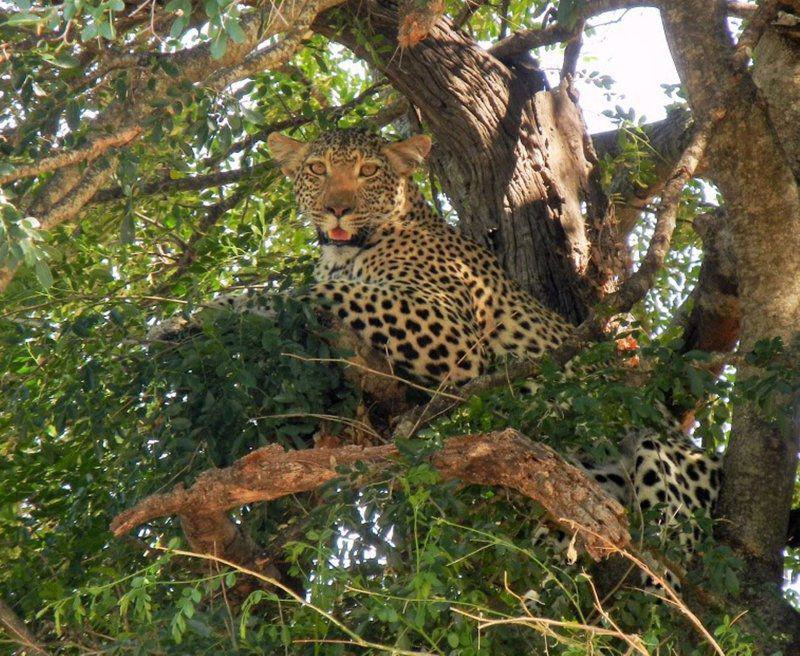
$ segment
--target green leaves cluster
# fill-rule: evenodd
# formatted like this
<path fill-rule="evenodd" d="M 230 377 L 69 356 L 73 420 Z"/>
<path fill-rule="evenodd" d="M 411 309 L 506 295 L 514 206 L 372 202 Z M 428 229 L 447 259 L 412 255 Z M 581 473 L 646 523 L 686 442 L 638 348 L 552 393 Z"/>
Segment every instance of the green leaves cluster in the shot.
<path fill-rule="evenodd" d="M 49 288 L 53 281 L 52 275 L 47 263 L 48 254 L 42 243 L 43 238 L 39 230 L 39 221 L 33 217 L 21 215 L 17 208 L 0 197 L 0 268 L 15 269 L 24 264 L 34 269 L 37 279 L 44 288 Z"/>
<path fill-rule="evenodd" d="M 569 624 L 548 637 L 529 623 L 531 614 L 569 622 L 598 622 L 580 565 L 568 570 L 532 540 L 542 509 L 507 491 L 442 482 L 424 459 L 447 435 L 512 426 L 563 449 L 580 449 L 599 458 L 614 457 L 617 437 L 631 424 L 660 426 L 655 400 L 689 407 L 701 398 L 698 433 L 710 449 L 725 442 L 731 378 L 715 382 L 692 362 L 699 354 L 680 357 L 667 324 L 695 279 L 700 246 L 684 221 L 678 228 L 675 251 L 648 304 L 637 310 L 646 357 L 658 363 L 648 387 L 636 389 L 619 382 L 629 374 L 603 345 L 584 354 L 587 369 L 571 380 L 544 366 L 541 394 L 528 399 L 511 389 L 479 397 L 417 439 L 399 445 L 404 457 L 395 470 L 377 475 L 362 467 L 317 494 L 242 508 L 234 517 L 275 560 L 312 608 L 273 588 L 239 589 L 244 576 L 160 550 L 164 542 L 182 546 L 177 520 L 158 520 L 119 541 L 107 531 L 111 518 L 148 494 L 191 482 L 200 471 L 225 464 L 270 441 L 295 449 L 308 446 L 323 414 L 352 417 L 356 396 L 338 367 L 308 360 L 333 356 L 316 314 L 292 301 L 281 302 L 277 318 L 208 316 L 201 328 L 170 344 L 149 344 L 145 335 L 153 323 L 182 311 L 189 314 L 216 295 L 258 283 L 278 297 L 308 281 L 314 232 L 296 216 L 289 189 L 273 169 L 264 143 L 273 128 L 309 139 L 321 128 L 362 123 L 395 98 L 385 87 L 345 110 L 337 110 L 375 82 L 374 74 L 352 55 L 316 35 L 283 70 L 262 72 L 218 95 L 186 82 L 169 54 L 205 42 L 218 59 L 243 40 L 244 11 L 259 11 L 227 0 L 155 2 L 133 17 L 136 6 L 116 1 L 20 2 L 0 19 L 0 38 L 10 54 L 0 77 L 0 171 L 7 172 L 63 149 L 79 148 L 94 136 L 93 119 L 104 111 L 124 111 L 159 78 L 171 80 L 151 103 L 144 138 L 120 151 L 106 201 L 88 206 L 78 221 L 51 231 L 45 247 L 36 224 L 21 210 L 51 178 L 47 173 L 12 184 L 0 208 L 0 266 L 23 266 L 3 298 L 0 324 L 0 594 L 55 653 L 241 653 L 380 653 L 382 649 L 341 643 L 354 637 L 319 614 L 324 610 L 372 645 L 445 654 L 623 654 L 627 648 L 616 638 L 589 635 Z M 673 614 L 640 595 L 625 592 L 611 609 L 624 627 L 639 630 L 652 650 L 692 655 L 696 649 Z M 640 132 L 632 125 L 620 158 L 608 163 L 607 182 L 623 175 L 645 185 L 653 172 Z M 708 577 L 723 594 L 737 593 L 736 562 L 709 544 L 704 559 Z M 540 23 L 550 3 L 510 2 L 507 17 L 510 28 Z M 469 25 L 477 39 L 496 39 L 500 23 L 496 5 L 483 5 Z M 748 651 L 731 618 L 718 617 L 717 636 L 731 654 Z M 134 58 L 101 74 L 108 57 L 125 52 Z M 562 3 L 557 19 L 567 25 L 579 3 Z M 240 168 L 251 172 L 222 184 L 213 176 Z M 480 632 L 469 614 L 503 622 Z M 686 217 L 699 205 L 698 189 L 686 194 Z M 572 406 L 568 416 L 553 410 L 552 399 Z M 370 42 L 364 48 L 394 50 L 395 44 Z M 462 9 L 462 2 L 449 2 L 452 16 Z M 597 85 L 608 88 L 609 78 L 597 74 Z"/>

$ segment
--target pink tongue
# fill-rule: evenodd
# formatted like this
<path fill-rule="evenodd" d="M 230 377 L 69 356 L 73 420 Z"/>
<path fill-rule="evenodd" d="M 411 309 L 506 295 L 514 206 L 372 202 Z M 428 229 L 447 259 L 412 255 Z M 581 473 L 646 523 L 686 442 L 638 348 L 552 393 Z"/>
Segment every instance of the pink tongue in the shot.
<path fill-rule="evenodd" d="M 329 232 L 329 236 L 334 240 L 339 241 L 346 241 L 350 240 L 350 233 L 349 233 L 341 228 L 337 227 Z"/>

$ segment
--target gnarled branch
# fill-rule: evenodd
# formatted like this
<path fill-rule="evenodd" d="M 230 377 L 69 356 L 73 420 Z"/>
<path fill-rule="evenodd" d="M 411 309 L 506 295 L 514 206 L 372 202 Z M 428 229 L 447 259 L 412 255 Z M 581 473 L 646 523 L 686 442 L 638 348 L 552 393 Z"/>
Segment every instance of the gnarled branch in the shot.
<path fill-rule="evenodd" d="M 114 519 L 110 528 L 118 537 L 155 518 L 177 515 L 193 548 L 238 562 L 251 557 L 253 550 L 227 515 L 230 510 L 247 504 L 275 499 L 291 494 L 310 491 L 341 475 L 336 468 L 364 462 L 378 468 L 388 467 L 399 456 L 396 446 L 322 448 L 287 452 L 279 445 L 269 445 L 241 458 L 230 467 L 203 472 L 189 490 L 180 485 L 167 494 L 152 495 Z M 513 489 L 542 504 L 554 523 L 568 531 L 578 525 L 576 544 L 597 561 L 610 553 L 609 543 L 621 549 L 630 542 L 625 509 L 549 447 L 532 441 L 512 428 L 500 432 L 464 436 L 448 439 L 442 450 L 431 457 L 431 463 L 445 477 L 483 485 L 499 485 Z"/>

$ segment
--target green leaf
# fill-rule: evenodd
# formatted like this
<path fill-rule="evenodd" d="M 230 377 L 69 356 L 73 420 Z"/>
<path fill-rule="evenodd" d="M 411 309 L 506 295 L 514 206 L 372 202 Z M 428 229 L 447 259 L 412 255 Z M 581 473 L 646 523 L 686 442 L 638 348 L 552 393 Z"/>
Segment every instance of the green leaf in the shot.
<path fill-rule="evenodd" d="M 77 67 L 80 63 L 77 58 L 67 53 L 61 53 L 56 56 L 49 53 L 42 53 L 41 56 L 44 60 L 60 68 L 64 68 L 64 69 Z"/>
<path fill-rule="evenodd" d="M 239 23 L 235 20 L 227 20 L 225 23 L 225 28 L 227 33 L 230 37 L 235 43 L 242 43 L 246 40 L 246 36 Z"/>
<path fill-rule="evenodd" d="M 178 39 L 183 33 L 188 25 L 188 17 L 184 16 L 179 16 L 173 23 L 170 30 L 170 36 L 175 39 Z"/>
<path fill-rule="evenodd" d="M 45 289 L 49 289 L 53 283 L 53 278 L 49 267 L 43 259 L 39 258 L 35 264 L 35 273 L 38 280 Z"/>
<path fill-rule="evenodd" d="M 7 20 L 2 23 L 2 25 L 13 26 L 35 25 L 43 21 L 43 17 L 30 13 L 24 12 L 10 16 Z"/>
<path fill-rule="evenodd" d="M 266 123 L 265 118 L 259 113 L 241 106 L 240 111 L 243 117 L 247 120 L 257 125 L 262 125 Z"/>
<path fill-rule="evenodd" d="M 86 24 L 81 32 L 81 41 L 86 42 L 95 38 L 98 34 L 98 27 L 95 22 L 91 22 Z"/>
<path fill-rule="evenodd" d="M 115 29 L 112 22 L 108 21 L 100 23 L 98 29 L 100 36 L 101 36 L 108 40 L 114 40 L 116 36 Z"/>
<path fill-rule="evenodd" d="M 171 77 L 177 77 L 180 72 L 179 68 L 170 60 L 165 58 L 160 58 L 159 63 L 162 69 Z"/>
<path fill-rule="evenodd" d="M 120 240 L 122 244 L 133 244 L 135 241 L 135 220 L 132 212 L 126 212 L 121 222 L 120 229 Z"/>
<path fill-rule="evenodd" d="M 219 59 L 224 56 L 227 49 L 228 38 L 226 33 L 220 31 L 217 36 L 212 42 L 210 48 L 210 52 L 213 59 Z"/>
<path fill-rule="evenodd" d="M 74 131 L 77 130 L 80 125 L 80 107 L 77 102 L 72 101 L 67 104 L 66 111 L 66 121 L 69 128 Z"/>

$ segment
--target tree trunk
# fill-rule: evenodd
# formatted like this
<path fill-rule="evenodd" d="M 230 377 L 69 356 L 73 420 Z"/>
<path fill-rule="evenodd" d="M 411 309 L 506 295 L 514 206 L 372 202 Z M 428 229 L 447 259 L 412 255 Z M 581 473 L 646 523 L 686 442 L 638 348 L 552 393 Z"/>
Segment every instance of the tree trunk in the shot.
<path fill-rule="evenodd" d="M 796 177 L 772 123 L 773 110 L 768 111 L 749 74 L 735 54 L 724 13 L 724 3 L 701 0 L 683 0 L 662 10 L 667 39 L 694 114 L 699 119 L 724 112 L 708 153 L 710 171 L 725 200 L 734 251 L 738 264 L 738 285 L 741 313 L 740 349 L 750 351 L 759 340 L 781 337 L 786 347 L 793 342 L 800 322 L 800 196 Z M 770 649 L 784 648 L 789 643 L 800 650 L 800 622 L 797 615 L 779 602 L 782 577 L 782 556 L 795 481 L 800 424 L 792 412 L 797 399 L 783 398 L 785 421 L 768 419 L 754 402 L 741 402 L 735 407 L 732 431 L 725 461 L 725 481 L 719 502 L 720 534 L 748 561 L 743 576 L 750 585 L 745 597 L 771 628 Z M 744 380 L 764 373 L 748 364 L 737 371 L 737 387 L 740 391 Z"/>
<path fill-rule="evenodd" d="M 568 83 L 548 92 L 530 88 L 530 76 L 512 71 L 442 17 L 423 41 L 405 50 L 365 50 L 364 39 L 340 25 L 364 25 L 370 32 L 366 41 L 397 43 L 398 9 L 390 0 L 352 4 L 341 10 L 348 15 L 341 23 L 331 13 L 314 28 L 343 43 L 381 70 L 418 110 L 436 142 L 432 165 L 460 218 L 459 229 L 494 252 L 507 272 L 529 291 L 573 322 L 581 321 L 621 268 L 612 210 L 594 175 L 594 154 L 581 115 Z"/>

